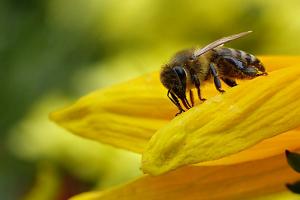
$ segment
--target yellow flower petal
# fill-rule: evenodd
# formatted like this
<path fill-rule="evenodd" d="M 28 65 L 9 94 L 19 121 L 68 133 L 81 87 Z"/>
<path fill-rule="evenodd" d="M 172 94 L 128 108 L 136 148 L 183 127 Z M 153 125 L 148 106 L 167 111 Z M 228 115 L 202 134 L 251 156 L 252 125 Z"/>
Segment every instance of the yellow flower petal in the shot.
<path fill-rule="evenodd" d="M 184 165 L 218 159 L 233 154 L 250 147 L 264 139 L 268 138 L 300 126 L 300 94 L 299 90 L 300 86 L 300 66 L 276 70 L 265 77 L 259 77 L 251 81 L 246 82 L 237 87 L 233 88 L 222 95 L 218 95 L 208 100 L 200 106 L 196 106 L 174 119 L 165 126 L 157 131 L 150 141 L 146 150 L 143 155 L 143 162 L 142 169 L 147 173 L 155 175 L 161 174 Z"/>
<path fill-rule="evenodd" d="M 225 165 L 233 164 L 250 161 L 262 159 L 270 157 L 281 154 L 287 149 L 293 151 L 300 147 L 300 129 L 298 128 L 278 135 L 271 138 L 266 139 L 250 148 L 235 154 L 216 160 L 204 162 L 196 164 L 197 165 L 202 166 Z"/>
<path fill-rule="evenodd" d="M 159 81 L 159 76 L 157 72 L 145 75 L 137 79 L 108 88 L 99 90 L 81 98 L 73 105 L 61 110 L 54 112 L 50 114 L 50 119 L 72 132 L 78 135 L 99 141 L 103 143 L 110 144 L 116 147 L 123 148 L 135 152 L 141 153 L 144 149 L 151 136 L 160 128 L 166 124 L 174 117 L 177 112 L 177 108 L 169 100 L 166 95 L 166 90 Z M 218 92 L 208 83 L 204 88 L 206 97 L 215 96 Z"/>
<path fill-rule="evenodd" d="M 148 141 L 155 131 L 167 123 L 176 114 L 176 109 L 167 99 L 165 90 L 158 81 L 158 77 L 157 72 L 134 80 L 111 87 L 106 89 L 102 89 L 92 93 L 82 98 L 72 106 L 50 114 L 50 118 L 57 123 L 65 128 L 78 135 L 92 139 L 136 152 L 142 152 Z"/>
<path fill-rule="evenodd" d="M 225 200 L 254 199 L 261 196 L 286 190 L 284 183 L 293 182 L 299 179 L 299 174 L 290 169 L 285 159 L 283 154 L 266 159 L 260 161 L 250 162 L 235 165 L 206 167 L 192 166 L 185 167 L 175 171 L 159 176 L 153 177 L 149 176 L 145 176 L 128 184 L 115 188 L 101 192 L 86 193 L 74 197 L 70 200 L 120 200 L 118 199 L 127 200 L 163 200 L 167 199 L 178 200 L 184 199 L 189 200 L 199 199 L 204 200 L 215 200 L 220 199 Z"/>
<path fill-rule="evenodd" d="M 173 118 L 178 109 L 170 102 L 166 96 L 166 90 L 161 84 L 159 80 L 159 74 L 156 72 L 141 77 L 128 82 L 119 84 L 112 87 L 96 91 L 78 100 L 78 102 L 64 109 L 51 113 L 50 118 L 63 127 L 78 135 L 121 148 L 140 153 L 144 150 L 147 143 L 151 136 L 160 128 L 165 125 Z M 290 66 L 295 63 L 300 62 L 300 57 L 274 57 L 266 56 L 261 58 L 266 67 L 269 71 L 283 67 Z M 214 96 L 218 93 L 212 84 L 208 83 L 202 88 L 203 96 L 207 98 Z"/>
<path fill-rule="evenodd" d="M 300 63 L 300 56 L 259 56 L 259 57 L 266 67 L 266 68 L 268 72 L 277 70 L 283 68 L 294 66 L 296 64 Z"/>

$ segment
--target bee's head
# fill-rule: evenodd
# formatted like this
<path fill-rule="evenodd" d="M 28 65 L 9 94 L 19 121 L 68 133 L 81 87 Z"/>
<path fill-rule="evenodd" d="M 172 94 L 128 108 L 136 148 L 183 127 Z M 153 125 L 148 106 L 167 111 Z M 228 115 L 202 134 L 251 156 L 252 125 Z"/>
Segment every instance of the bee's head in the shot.
<path fill-rule="evenodd" d="M 186 97 L 186 74 L 184 68 L 181 66 L 169 67 L 171 66 L 165 66 L 162 70 L 160 75 L 160 79 L 163 85 L 179 98 L 181 99 Z"/>
<path fill-rule="evenodd" d="M 186 95 L 187 77 L 186 72 L 182 66 L 177 66 L 173 67 L 166 65 L 162 70 L 160 74 L 160 79 L 162 83 L 169 91 L 175 95 L 185 104 L 187 103 L 189 105 L 186 99 Z"/>

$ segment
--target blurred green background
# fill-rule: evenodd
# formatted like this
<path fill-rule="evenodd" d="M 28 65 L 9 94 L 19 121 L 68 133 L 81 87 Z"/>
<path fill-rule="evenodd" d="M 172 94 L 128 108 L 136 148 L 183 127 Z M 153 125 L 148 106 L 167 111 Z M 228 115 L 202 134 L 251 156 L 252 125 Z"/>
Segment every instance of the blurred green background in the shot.
<path fill-rule="evenodd" d="M 95 89 L 123 81 L 147 72 L 159 69 L 176 51 L 186 48 L 203 45 L 220 37 L 248 30 L 255 31 L 250 36 L 231 43 L 231 47 L 245 50 L 256 55 L 268 54 L 295 55 L 300 53 L 299 37 L 300 33 L 300 2 L 296 0 L 284 1 L 279 0 L 261 1 L 257 0 L 251 1 L 226 0 L 222 1 L 160 0 L 130 0 L 126 1 L 108 0 L 29 0 L 25 1 L 11 0 L 0 0 L 0 88 L 1 94 L 0 103 L 1 107 L 0 118 L 0 199 L 53 200 L 62 200 L 80 192 L 96 189 L 101 189 L 127 181 L 139 175 L 139 156 L 129 152 L 117 149 L 78 137 L 66 132 L 48 120 L 47 116 L 50 111 L 69 104 L 81 96 Z"/>

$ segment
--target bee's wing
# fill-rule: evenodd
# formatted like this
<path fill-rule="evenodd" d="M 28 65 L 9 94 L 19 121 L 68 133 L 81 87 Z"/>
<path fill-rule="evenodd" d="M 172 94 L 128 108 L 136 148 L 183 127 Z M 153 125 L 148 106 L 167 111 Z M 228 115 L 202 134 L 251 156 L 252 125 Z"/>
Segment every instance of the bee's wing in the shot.
<path fill-rule="evenodd" d="M 195 50 L 194 53 L 194 57 L 197 57 L 203 54 L 212 49 L 222 45 L 228 42 L 235 40 L 244 36 L 247 35 L 253 31 L 246 31 L 248 32 L 244 32 L 237 34 L 226 37 L 224 37 L 213 42 L 200 49 Z"/>

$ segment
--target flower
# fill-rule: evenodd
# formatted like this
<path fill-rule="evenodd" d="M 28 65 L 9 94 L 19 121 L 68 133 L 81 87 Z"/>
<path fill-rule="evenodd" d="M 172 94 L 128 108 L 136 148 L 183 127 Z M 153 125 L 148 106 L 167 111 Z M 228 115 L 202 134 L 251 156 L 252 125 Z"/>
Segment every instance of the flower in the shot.
<path fill-rule="evenodd" d="M 50 118 L 63 127 L 78 135 L 135 152 L 143 154 L 141 167 L 144 172 L 153 175 L 161 175 L 154 177 L 146 175 L 135 181 L 110 190 L 79 196 L 73 199 L 119 199 L 122 194 L 122 199 L 164 199 L 168 198 L 177 199 L 236 199 L 254 197 L 284 190 L 284 183 L 297 180 L 297 174 L 290 169 L 284 159 L 284 149 L 300 150 L 300 95 L 299 91 L 300 85 L 300 57 L 262 57 L 261 59 L 266 66 L 269 75 L 265 77 L 259 77 L 253 80 L 241 82 L 238 87 L 226 88 L 226 94 L 218 94 L 212 84 L 206 84 L 203 89 L 203 94 L 208 100 L 204 103 L 195 107 L 175 118 L 176 107 L 170 103 L 166 96 L 166 91 L 160 83 L 158 73 L 148 74 L 131 81 L 96 91 L 82 98 L 74 104 L 68 107 L 50 114 Z"/>

